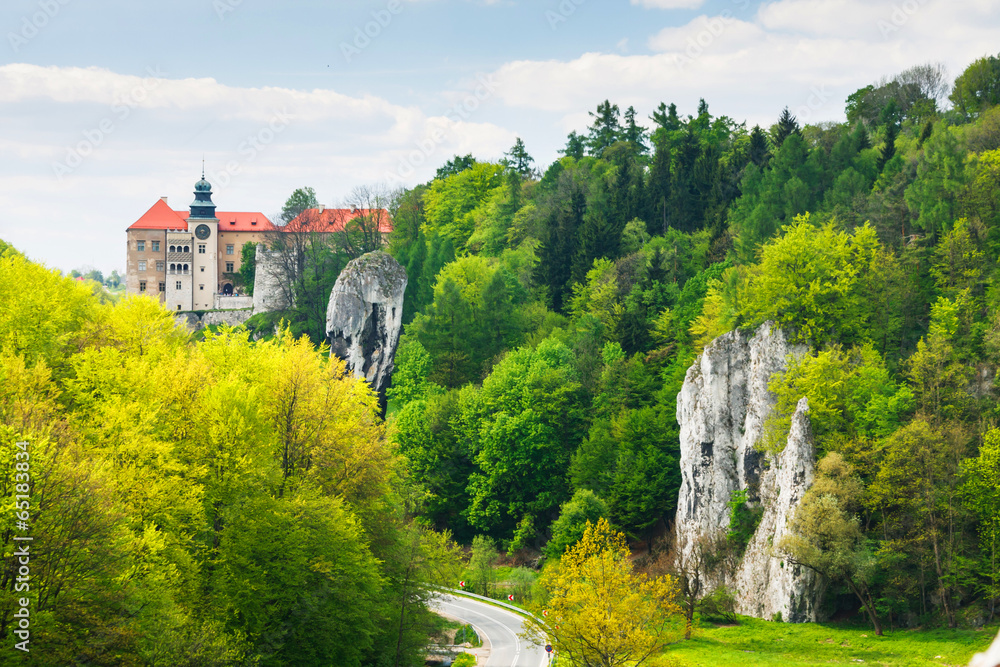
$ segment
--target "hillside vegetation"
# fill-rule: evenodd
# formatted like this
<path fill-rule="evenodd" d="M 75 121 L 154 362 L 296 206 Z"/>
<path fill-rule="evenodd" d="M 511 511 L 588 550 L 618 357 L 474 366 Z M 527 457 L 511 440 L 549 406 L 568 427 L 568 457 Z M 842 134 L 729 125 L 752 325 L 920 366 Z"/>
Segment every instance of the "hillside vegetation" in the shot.
<path fill-rule="evenodd" d="M 991 619 L 1000 590 L 1000 438 L 994 376 L 1000 357 L 1000 295 L 996 271 L 1000 241 L 1000 59 L 979 60 L 952 85 L 937 66 L 919 66 L 858 91 L 847 100 L 847 122 L 802 127 L 786 109 L 771 128 L 747 127 L 700 104 L 696 115 L 680 117 L 674 105 L 661 104 L 646 128 L 635 112 L 607 101 L 597 106 L 587 135 L 570 134 L 561 159 L 538 171 L 520 139 L 498 164 L 456 156 L 430 182 L 401 195 L 390 250 L 408 270 L 406 326 L 390 396 L 391 435 L 424 493 L 420 514 L 465 542 L 484 535 L 512 554 L 558 556 L 581 535 L 586 521 L 605 517 L 636 541 L 661 536 L 672 519 L 679 484 L 676 397 L 686 370 L 703 347 L 724 332 L 773 320 L 812 351 L 771 382 L 779 407 L 758 447 L 773 454 L 781 445 L 798 398 L 809 397 L 823 483 L 808 497 L 794 527 L 796 536 L 779 546 L 789 558 L 820 570 L 834 582 L 827 596 L 828 612 L 865 607 L 882 626 L 934 621 L 954 626 Z"/>

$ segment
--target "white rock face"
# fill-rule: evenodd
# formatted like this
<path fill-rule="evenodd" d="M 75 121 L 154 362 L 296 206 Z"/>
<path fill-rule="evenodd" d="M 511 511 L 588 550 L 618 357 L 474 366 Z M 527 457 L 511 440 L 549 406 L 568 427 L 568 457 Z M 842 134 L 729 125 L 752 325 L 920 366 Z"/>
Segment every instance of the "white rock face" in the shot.
<path fill-rule="evenodd" d="M 681 559 L 690 558 L 695 541 L 701 536 L 713 537 L 725 532 L 729 525 L 729 502 L 734 491 L 746 490 L 750 505 L 764 506 L 764 515 L 739 565 L 708 585 L 725 584 L 735 589 L 738 612 L 768 619 L 780 611 L 785 621 L 815 620 L 815 608 L 820 592 L 811 572 L 789 566 L 773 555 L 771 546 L 780 539 L 799 499 L 811 483 L 814 458 L 807 403 L 801 403 L 795 415 L 788 445 L 771 467 L 754 447 L 762 433 L 763 425 L 775 402 L 767 387 L 773 373 L 785 370 L 787 356 L 805 354 L 807 347 L 789 344 L 781 330 L 766 322 L 752 337 L 735 330 L 712 342 L 688 371 L 677 403 L 677 418 L 680 425 L 680 462 L 682 477 L 676 520 Z"/>
<path fill-rule="evenodd" d="M 783 620 L 790 622 L 807 622 L 817 620 L 817 605 L 822 592 L 822 583 L 812 571 L 797 565 L 792 565 L 775 555 L 774 548 L 787 532 L 788 525 L 800 500 L 813 481 L 815 454 L 807 399 L 802 397 L 793 416 L 786 446 L 773 465 L 762 474 L 760 485 L 760 502 L 765 510 L 759 525 L 746 550 L 733 578 L 734 586 L 739 593 L 737 597 L 737 613 L 762 618 L 771 618 L 780 611 Z"/>
<path fill-rule="evenodd" d="M 357 376 L 366 378 L 375 391 L 382 392 L 388 385 L 394 366 L 393 362 L 400 335 L 404 293 L 407 283 L 406 270 L 386 252 L 376 251 L 355 259 L 345 267 L 332 290 L 328 306 L 326 327 L 331 347 L 331 353 L 346 361 L 348 370 Z"/>
<path fill-rule="evenodd" d="M 256 261 L 253 301 L 253 313 L 268 312 L 286 310 L 294 305 L 286 291 L 293 281 L 295 276 L 288 276 L 286 267 L 280 252 L 270 250 L 262 244 L 257 244 L 255 257 Z"/>

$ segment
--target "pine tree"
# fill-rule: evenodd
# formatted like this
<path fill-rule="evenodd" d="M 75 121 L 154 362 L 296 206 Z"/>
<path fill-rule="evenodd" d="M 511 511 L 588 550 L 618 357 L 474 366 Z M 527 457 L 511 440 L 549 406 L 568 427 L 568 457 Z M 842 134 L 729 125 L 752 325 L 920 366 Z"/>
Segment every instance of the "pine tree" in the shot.
<path fill-rule="evenodd" d="M 594 121 L 589 130 L 589 134 L 587 138 L 587 146 L 590 154 L 600 158 L 606 149 L 621 139 L 622 135 L 622 130 L 619 119 L 620 115 L 619 107 L 606 100 L 597 107 L 597 112 L 588 112 Z"/>
<path fill-rule="evenodd" d="M 696 199 L 697 195 L 695 180 L 695 166 L 701 153 L 700 142 L 690 126 L 674 152 L 669 206 L 674 228 L 687 232 L 696 230 L 699 224 Z"/>
<path fill-rule="evenodd" d="M 646 142 L 648 133 L 646 129 L 636 123 L 636 113 L 634 107 L 630 106 L 626 111 L 624 116 L 625 120 L 625 125 L 622 138 L 633 147 L 637 155 L 644 155 L 648 153 L 649 147 Z"/>
<path fill-rule="evenodd" d="M 566 147 L 558 151 L 563 155 L 578 160 L 584 157 L 586 149 L 586 138 L 574 131 L 568 135 Z"/>
<path fill-rule="evenodd" d="M 511 170 L 524 178 L 529 178 L 535 173 L 531 165 L 535 161 L 528 153 L 522 139 L 517 137 L 516 142 L 509 152 L 505 153 L 505 159 L 506 163 Z"/>
<path fill-rule="evenodd" d="M 786 139 L 793 134 L 801 134 L 801 129 L 795 117 L 790 112 L 789 108 L 785 107 L 774 130 L 774 142 L 777 148 L 780 148 Z"/>
<path fill-rule="evenodd" d="M 670 224 L 670 218 L 668 204 L 671 193 L 671 154 L 668 141 L 664 138 L 657 143 L 648 182 L 647 193 L 651 209 L 651 217 L 648 231 L 652 235 L 657 231 L 665 235 Z"/>
<path fill-rule="evenodd" d="M 759 125 L 755 125 L 751 133 L 750 137 L 749 158 L 752 163 L 762 168 L 766 166 L 771 157 L 770 147 L 767 136 Z"/>

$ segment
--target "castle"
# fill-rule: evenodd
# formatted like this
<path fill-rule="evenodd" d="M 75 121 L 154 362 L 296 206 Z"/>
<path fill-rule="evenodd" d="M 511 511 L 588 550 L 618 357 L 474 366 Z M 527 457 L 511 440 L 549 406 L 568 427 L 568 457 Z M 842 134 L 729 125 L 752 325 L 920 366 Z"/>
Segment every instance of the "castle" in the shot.
<path fill-rule="evenodd" d="M 127 230 L 126 293 L 156 297 L 171 310 L 181 312 L 220 309 L 220 297 L 231 297 L 236 291 L 235 275 L 240 271 L 243 246 L 250 243 L 269 245 L 269 238 L 278 233 L 290 233 L 330 235 L 344 232 L 352 221 L 360 219 L 374 220 L 380 233 L 392 232 L 388 212 L 383 209 L 368 210 L 355 207 L 348 209 L 308 209 L 284 226 L 276 226 L 261 212 L 218 212 L 212 200 L 212 187 L 203 175 L 194 187 L 194 200 L 187 211 L 174 211 L 163 196 Z"/>

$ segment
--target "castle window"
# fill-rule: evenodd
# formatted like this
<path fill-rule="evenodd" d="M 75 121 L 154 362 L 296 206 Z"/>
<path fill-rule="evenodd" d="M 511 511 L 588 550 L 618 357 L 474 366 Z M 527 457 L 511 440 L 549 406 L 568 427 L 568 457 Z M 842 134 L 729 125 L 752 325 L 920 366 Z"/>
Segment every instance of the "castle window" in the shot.
<path fill-rule="evenodd" d="M 199 244 L 198 247 L 198 253 L 201 254 L 205 254 L 206 252 L 206 245 L 204 244 Z"/>
<path fill-rule="evenodd" d="M 190 251 L 189 246 L 184 246 L 183 248 L 183 252 L 185 253 L 189 253 Z"/>
<path fill-rule="evenodd" d="M 172 246 L 169 247 L 169 252 L 174 253 L 172 252 L 176 252 L 176 247 L 172 245 Z"/>
<path fill-rule="evenodd" d="M 145 248 L 145 242 L 144 240 L 141 240 L 137 241 L 137 251 L 139 252 L 143 252 Z"/>
<path fill-rule="evenodd" d="M 139 292 L 142 293 L 146 291 L 146 282 L 142 280 L 139 284 Z"/>
<path fill-rule="evenodd" d="M 227 244 L 226 247 L 226 254 L 229 255 L 233 255 L 234 253 L 234 245 L 232 244 Z"/>
<path fill-rule="evenodd" d="M 202 284 L 200 285 L 199 286 L 199 290 L 203 291 L 204 289 L 204 285 Z"/>
<path fill-rule="evenodd" d="M 156 271 L 161 272 L 164 270 L 164 262 L 162 261 L 157 261 L 156 264 Z"/>
<path fill-rule="evenodd" d="M 182 288 L 182 283 L 181 281 L 177 281 L 176 284 L 176 288 L 177 290 L 181 290 Z"/>
<path fill-rule="evenodd" d="M 159 286 L 159 292 L 163 293 L 166 289 L 166 283 L 160 281 Z"/>
<path fill-rule="evenodd" d="M 146 262 L 145 260 L 141 260 L 139 261 L 138 262 L 138 270 L 141 272 L 146 271 Z"/>
<path fill-rule="evenodd" d="M 205 267 L 203 266 L 200 267 L 200 272 L 204 272 L 205 271 Z"/>
<path fill-rule="evenodd" d="M 229 273 L 233 273 L 234 271 L 234 262 L 227 262 L 226 265 L 226 272 Z"/>
<path fill-rule="evenodd" d="M 152 247 L 151 250 L 153 252 L 159 252 L 160 250 L 160 242 L 156 240 L 155 240 L 151 242 Z"/>
<path fill-rule="evenodd" d="M 183 271 L 186 272 L 189 270 L 189 266 L 188 264 L 184 264 L 183 267 Z"/>

